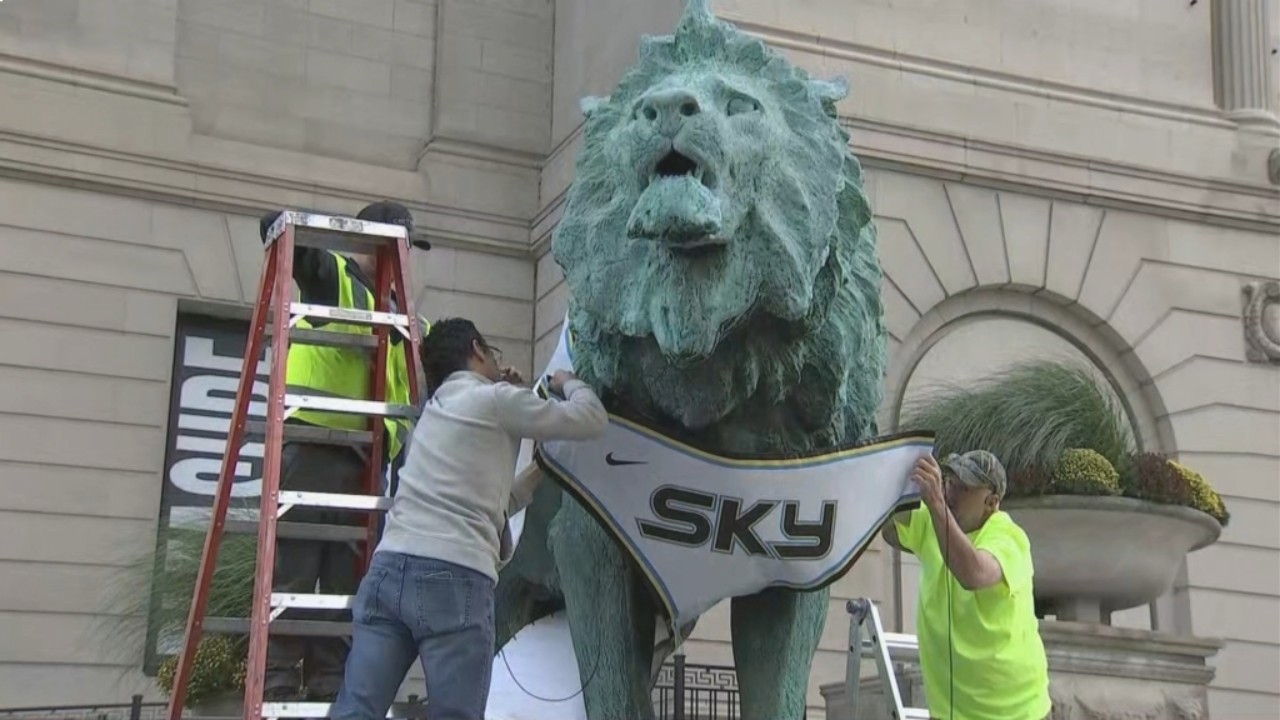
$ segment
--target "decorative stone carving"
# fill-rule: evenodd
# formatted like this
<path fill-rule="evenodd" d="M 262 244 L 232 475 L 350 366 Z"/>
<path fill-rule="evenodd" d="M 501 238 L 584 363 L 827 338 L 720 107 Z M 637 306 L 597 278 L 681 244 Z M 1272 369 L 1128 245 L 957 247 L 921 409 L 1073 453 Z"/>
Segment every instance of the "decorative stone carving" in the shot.
<path fill-rule="evenodd" d="M 1208 713 L 1203 692 L 1187 688 L 1139 687 L 1118 683 L 1114 690 L 1099 690 L 1097 681 L 1082 682 L 1071 680 L 1051 685 L 1050 694 L 1053 707 L 1049 720 L 1206 720 Z"/>
<path fill-rule="evenodd" d="M 1243 319 L 1244 333 L 1247 346 L 1246 357 L 1251 362 L 1273 363 L 1280 364 L 1280 280 L 1249 282 L 1243 286 Z"/>

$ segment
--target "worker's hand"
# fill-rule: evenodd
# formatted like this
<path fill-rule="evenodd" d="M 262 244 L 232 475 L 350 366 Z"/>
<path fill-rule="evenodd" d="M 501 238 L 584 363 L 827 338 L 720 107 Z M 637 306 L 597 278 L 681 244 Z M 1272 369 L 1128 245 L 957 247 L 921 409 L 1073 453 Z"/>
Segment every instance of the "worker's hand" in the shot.
<path fill-rule="evenodd" d="M 559 370 L 552 375 L 548 384 L 549 390 L 555 394 L 563 396 L 564 385 L 569 382 L 578 378 L 571 372 Z"/>
<path fill-rule="evenodd" d="M 524 385 L 524 380 L 522 376 L 518 371 L 511 367 L 505 367 L 501 369 L 500 381 L 515 385 Z"/>
<path fill-rule="evenodd" d="M 929 508 L 938 508 L 945 505 L 945 495 L 943 490 L 941 469 L 934 457 L 929 454 L 917 460 L 911 476 L 912 480 L 916 483 L 920 490 L 922 500 Z"/>

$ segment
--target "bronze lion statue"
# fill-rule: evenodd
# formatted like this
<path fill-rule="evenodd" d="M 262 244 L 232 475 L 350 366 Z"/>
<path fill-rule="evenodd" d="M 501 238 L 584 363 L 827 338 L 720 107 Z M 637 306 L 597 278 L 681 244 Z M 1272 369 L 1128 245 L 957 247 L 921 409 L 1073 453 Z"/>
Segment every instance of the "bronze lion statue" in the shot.
<path fill-rule="evenodd" d="M 600 392 L 610 410 L 675 434 L 710 452 L 772 454 L 807 452 L 870 438 L 877 433 L 874 415 L 882 396 L 885 342 L 875 230 L 858 163 L 834 106 L 848 92 L 844 84 L 815 80 L 757 40 L 713 17 L 703 2 L 692 2 L 674 35 L 644 38 L 640 58 L 609 98 L 585 100 L 585 142 L 552 249 L 569 286 L 574 370 Z M 651 692 L 656 670 L 672 647 L 661 643 L 661 608 L 631 561 L 584 505 L 552 482 L 543 482 L 526 514 L 522 539 L 498 584 L 498 648 L 525 624 L 563 608 L 570 621 L 589 717 L 609 720 L 653 717 Z M 828 612 L 829 591 L 770 590 L 731 600 L 733 650 L 744 718 L 776 720 L 803 717 L 810 668 Z"/>

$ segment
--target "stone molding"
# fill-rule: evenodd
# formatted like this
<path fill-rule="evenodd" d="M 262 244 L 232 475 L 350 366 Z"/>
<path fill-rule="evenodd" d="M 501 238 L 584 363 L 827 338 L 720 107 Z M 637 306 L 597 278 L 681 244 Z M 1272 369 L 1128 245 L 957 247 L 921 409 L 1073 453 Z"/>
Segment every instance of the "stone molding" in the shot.
<path fill-rule="evenodd" d="M 1280 281 L 1270 280 L 1249 282 L 1242 287 L 1243 301 L 1242 318 L 1246 343 L 1246 357 L 1250 362 L 1280 364 Z"/>
<path fill-rule="evenodd" d="M 23 179 L 238 214 L 258 214 L 265 206 L 280 205 L 335 208 L 334 202 L 357 207 L 373 195 L 401 202 L 414 211 L 418 222 L 433 244 L 523 257 L 528 255 L 528 223 L 523 219 L 426 202 L 411 188 L 421 188 L 420 174 L 374 168 L 377 176 L 393 177 L 410 182 L 378 183 L 378 188 L 362 187 L 358 182 L 324 181 L 319 174 L 310 182 L 295 178 L 213 166 L 200 162 L 156 157 L 30 137 L 0 130 L 0 176 Z M 350 164 L 334 160 L 334 167 Z"/>
<path fill-rule="evenodd" d="M 0 74 L 11 74 L 60 83 L 76 87 L 89 88 L 115 94 L 184 107 L 190 106 L 188 99 L 178 93 L 176 87 L 116 76 L 93 73 L 82 69 L 61 66 L 8 55 L 0 55 Z"/>
<path fill-rule="evenodd" d="M 538 154 L 498 147 L 468 140 L 461 140 L 437 136 L 428 140 L 419 154 L 418 162 L 419 166 L 434 155 L 460 157 L 513 166 L 533 170 L 540 170 L 544 163 L 543 157 Z"/>
<path fill-rule="evenodd" d="M 944 132 L 895 125 L 844 115 L 840 123 L 854 135 L 855 153 L 865 168 L 893 170 L 992 188 L 1015 190 L 1025 194 L 1074 200 L 1082 203 L 1270 233 L 1280 232 L 1280 209 L 1280 192 L 1270 187 L 1194 176 L 1027 148 L 1013 144 L 979 140 Z M 552 226 L 567 193 L 566 180 L 547 177 L 546 168 L 570 161 L 580 144 L 583 126 L 580 122 L 552 151 L 542 165 L 544 169 L 542 195 L 544 206 L 532 222 L 531 251 L 536 258 L 548 251 Z M 1280 150 L 1274 164 L 1280 185 Z"/>
<path fill-rule="evenodd" d="M 721 13 L 720 17 L 774 47 L 902 71 L 906 73 L 930 76 L 963 84 L 1011 92 L 1046 99 L 1169 120 L 1220 128 L 1229 128 L 1233 125 L 1212 109 L 1184 104 L 1155 101 L 1042 79 L 1036 79 L 907 54 L 826 37 L 772 27 L 727 13 Z"/>
<path fill-rule="evenodd" d="M 1085 623 L 1048 620 L 1040 620 L 1040 629 L 1051 671 L 1095 674 L 1154 681 L 1206 685 L 1214 679 L 1215 669 L 1207 663 L 1225 644 L 1219 639 Z M 1137 657 L 1143 658 L 1140 663 L 1132 662 Z M 1119 656 L 1124 662 L 1116 662 Z"/>
<path fill-rule="evenodd" d="M 69 139 L 34 136 L 0 130 L 0 175 L 227 211 L 252 213 L 269 204 L 296 204 L 299 196 L 354 204 L 371 193 L 387 195 L 421 212 L 419 223 L 441 245 L 535 257 L 546 252 L 572 170 L 568 167 L 581 139 L 581 125 L 557 143 L 547 157 L 474 143 L 436 139 L 423 147 L 417 174 L 349 163 L 328 163 L 300 154 L 269 150 L 279 161 L 280 171 L 264 172 L 261 166 L 246 166 L 241 158 L 254 155 L 253 145 L 192 135 L 185 145 L 164 154 L 94 146 Z M 854 134 L 857 153 L 867 167 L 889 169 L 998 188 L 1266 232 L 1280 230 L 1280 213 L 1266 209 L 1280 206 L 1280 191 L 1268 186 L 1194 176 L 1026 148 L 1009 143 L 973 140 L 959 135 L 844 116 L 841 122 Z M 455 161 L 486 164 L 485 173 L 542 173 L 542 209 L 525 216 L 500 217 L 480 211 L 421 202 L 416 180 L 433 161 L 448 165 Z M 11 74 L 126 97 L 183 111 L 188 102 L 172 88 L 0 56 L 0 75 Z M 1167 110 L 1184 121 L 1217 127 L 1209 118 L 1186 109 L 1162 109 L 1151 106 L 1144 111 L 1160 117 Z M 235 152 L 219 153 L 220 166 L 210 165 L 208 153 L 194 150 L 191 143 L 224 145 Z M 389 184 L 360 182 L 394 172 L 397 179 Z M 350 165 L 356 173 L 317 171 L 327 166 Z M 1053 89 L 1024 83 L 1024 90 L 1043 96 Z M 904 62 L 867 51 L 878 62 Z M 772 44 L 799 40 L 768 36 Z M 958 73 L 938 63 L 937 72 Z M 808 49 L 824 51 L 826 40 Z M 1059 89 L 1075 99 L 1077 90 Z M 1014 83 L 992 75 L 991 82 Z"/>

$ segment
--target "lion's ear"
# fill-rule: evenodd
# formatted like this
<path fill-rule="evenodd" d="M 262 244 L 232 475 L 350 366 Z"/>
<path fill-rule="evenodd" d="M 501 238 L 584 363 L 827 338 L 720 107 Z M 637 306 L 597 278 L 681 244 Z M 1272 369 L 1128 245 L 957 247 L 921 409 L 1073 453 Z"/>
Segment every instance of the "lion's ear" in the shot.
<path fill-rule="evenodd" d="M 827 103 L 835 103 L 848 97 L 850 87 L 847 79 L 842 77 L 838 77 L 832 80 L 815 80 L 811 82 L 815 93 L 822 102 Z"/>
<path fill-rule="evenodd" d="M 588 96 L 580 99 L 580 108 L 584 116 L 588 118 L 597 110 L 609 102 L 609 96 L 600 97 L 594 96 Z"/>
<path fill-rule="evenodd" d="M 845 78 L 837 78 L 830 81 L 815 80 L 811 81 L 811 86 L 820 103 L 823 112 L 829 117 L 834 118 L 838 116 L 836 103 L 845 98 L 849 92 L 849 84 Z"/>

